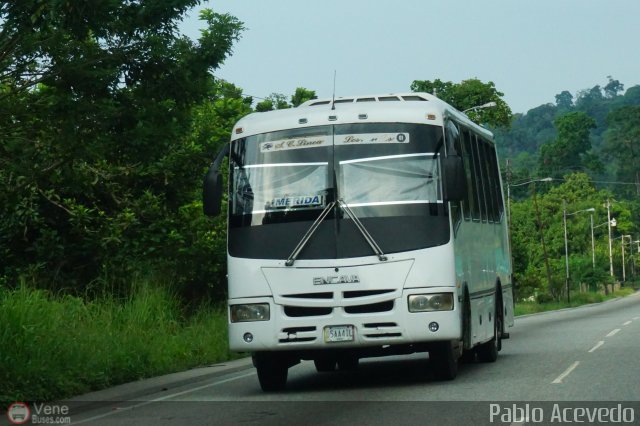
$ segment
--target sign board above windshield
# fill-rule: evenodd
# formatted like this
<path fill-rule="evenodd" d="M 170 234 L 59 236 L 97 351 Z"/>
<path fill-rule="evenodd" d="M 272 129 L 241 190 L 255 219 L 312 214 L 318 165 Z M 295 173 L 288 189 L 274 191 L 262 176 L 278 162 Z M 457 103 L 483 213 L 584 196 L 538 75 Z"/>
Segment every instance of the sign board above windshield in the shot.
<path fill-rule="evenodd" d="M 354 145 L 377 144 L 388 144 L 409 143 L 410 139 L 409 133 L 359 133 L 355 134 L 336 135 L 334 141 L 336 145 Z M 331 145 L 331 136 L 314 136 L 293 138 L 263 142 L 259 144 L 261 153 L 266 153 L 290 150 L 312 148 L 323 147 Z"/>
<path fill-rule="evenodd" d="M 335 135 L 335 145 L 351 145 L 376 144 L 410 143 L 409 133 L 368 133 L 366 134 L 357 134 Z"/>
<path fill-rule="evenodd" d="M 317 136 L 301 137 L 264 142 L 260 143 L 260 152 L 263 153 L 276 152 L 288 150 L 323 147 L 331 145 L 331 136 Z"/>

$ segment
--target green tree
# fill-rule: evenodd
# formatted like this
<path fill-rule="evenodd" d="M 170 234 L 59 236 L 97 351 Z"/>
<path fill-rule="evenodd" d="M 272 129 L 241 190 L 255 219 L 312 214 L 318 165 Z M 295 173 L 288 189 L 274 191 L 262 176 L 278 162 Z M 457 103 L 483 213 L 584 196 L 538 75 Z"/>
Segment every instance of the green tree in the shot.
<path fill-rule="evenodd" d="M 273 93 L 264 99 L 256 105 L 256 112 L 263 112 L 282 109 L 286 109 L 292 107 L 287 101 L 287 99 L 285 95 L 278 93 Z"/>
<path fill-rule="evenodd" d="M 470 119 L 480 124 L 485 124 L 494 127 L 509 127 L 511 120 L 512 114 L 511 110 L 503 98 L 504 94 L 496 89 L 495 85 L 492 81 L 485 83 L 477 79 L 464 80 L 460 83 L 446 82 L 436 79 L 432 81 L 426 80 L 414 80 L 410 87 L 413 92 L 425 92 L 433 94 L 451 105 L 457 109 L 462 111 L 491 102 L 495 102 L 497 107 L 469 111 L 468 115 Z"/>
<path fill-rule="evenodd" d="M 607 76 L 608 82 L 605 86 L 604 89 L 605 96 L 608 98 L 615 98 L 620 93 L 624 91 L 624 86 L 619 80 L 615 79 L 614 80 L 611 76 Z"/>
<path fill-rule="evenodd" d="M 573 107 L 573 95 L 568 91 L 565 90 L 555 96 L 557 106 L 560 110 L 567 111 Z"/>
<path fill-rule="evenodd" d="M 625 191 L 627 195 L 640 195 L 640 106 L 626 106 L 613 111 L 608 115 L 607 120 L 609 127 L 605 135 L 605 145 L 604 150 L 608 157 L 614 161 L 615 167 L 616 180 L 626 182 L 635 182 L 637 187 L 626 187 Z"/>
<path fill-rule="evenodd" d="M 230 53 L 244 26 L 233 16 L 203 10 L 200 18 L 207 24 L 197 43 L 177 33 L 177 24 L 199 0 L 163 0 L 145 2 L 87 2 L 86 1 L 5 1 L 0 8 L 0 225 L 0 254 L 3 258 L 1 274 L 14 283 L 19 274 L 54 288 L 85 286 L 108 274 L 124 274 L 141 263 L 163 264 L 191 242 L 180 238 L 176 229 L 185 218 L 185 209 L 192 204 L 214 142 L 190 138 L 193 108 L 208 100 L 214 85 L 212 73 Z"/>
<path fill-rule="evenodd" d="M 594 207 L 594 225 L 600 225 L 607 220 L 606 201 L 612 198 L 612 194 L 606 191 L 596 189 L 589 176 L 583 173 L 575 173 L 565 176 L 562 183 L 558 185 L 554 183 L 538 184 L 540 189 L 546 189 L 538 193 L 537 201 L 540 212 L 540 223 L 537 223 L 533 200 L 529 198 L 512 202 L 511 228 L 514 265 L 514 273 L 519 286 L 519 297 L 525 297 L 536 294 L 547 294 L 557 299 L 565 296 L 565 257 L 563 215 L 563 209 L 566 208 L 569 214 Z M 595 253 L 596 260 L 594 269 L 592 261 L 591 231 L 590 214 L 585 212 L 568 216 L 567 221 L 568 245 L 572 291 L 577 290 L 580 283 L 585 283 L 594 289 L 602 289 L 609 281 L 608 242 L 607 226 L 600 226 L 594 229 Z M 634 234 L 638 231 L 633 219 L 637 212 L 631 203 L 619 201 L 612 204 L 611 214 L 618 222 L 616 233 Z M 550 285 L 546 277 L 539 226 L 543 232 L 547 250 L 551 261 L 552 277 Z M 621 277 L 621 261 L 619 252 L 614 250 L 614 261 L 617 276 Z"/>
<path fill-rule="evenodd" d="M 296 89 L 294 94 L 291 98 L 291 106 L 296 107 L 309 100 L 317 99 L 316 92 L 312 90 L 305 89 L 305 88 L 300 87 Z"/>
<path fill-rule="evenodd" d="M 291 97 L 291 103 L 288 102 L 285 95 L 278 93 L 273 93 L 258 103 L 255 108 L 256 112 L 263 112 L 296 107 L 309 100 L 317 98 L 315 91 L 300 87 L 299 87 Z"/>
<path fill-rule="evenodd" d="M 572 112 L 555 118 L 554 122 L 558 135 L 555 141 L 542 145 L 540 150 L 539 167 L 539 174 L 545 176 L 560 177 L 567 172 L 581 170 L 598 170 L 601 166 L 595 155 L 591 153 L 590 130 L 596 127 L 595 121 L 583 112 Z"/>

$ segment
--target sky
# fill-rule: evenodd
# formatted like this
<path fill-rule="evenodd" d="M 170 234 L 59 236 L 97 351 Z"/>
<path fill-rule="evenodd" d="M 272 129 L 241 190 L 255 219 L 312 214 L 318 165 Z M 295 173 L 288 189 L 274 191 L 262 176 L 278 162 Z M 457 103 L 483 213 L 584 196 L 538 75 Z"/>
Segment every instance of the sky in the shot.
<path fill-rule="evenodd" d="M 246 27 L 232 54 L 214 74 L 242 88 L 245 94 L 263 98 L 275 92 L 290 97 L 298 86 L 314 90 L 319 98 L 331 97 L 335 83 L 336 97 L 408 92 L 412 81 L 440 79 L 457 83 L 470 77 L 493 82 L 513 111 L 523 113 L 542 104 L 555 102 L 555 95 L 566 89 L 573 94 L 596 85 L 605 86 L 610 75 L 624 84 L 625 89 L 640 84 L 640 0 L 323 0 L 217 0 L 203 1 L 200 7 L 191 12 L 180 28 L 184 34 L 196 39 L 203 25 L 197 18 L 198 10 L 205 7 L 237 17 Z"/>

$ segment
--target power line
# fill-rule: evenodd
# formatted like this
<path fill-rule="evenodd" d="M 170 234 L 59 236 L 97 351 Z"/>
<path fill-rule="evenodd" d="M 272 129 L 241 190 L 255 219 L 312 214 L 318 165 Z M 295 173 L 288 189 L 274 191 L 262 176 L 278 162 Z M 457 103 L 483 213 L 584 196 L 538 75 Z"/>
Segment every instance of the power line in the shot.
<path fill-rule="evenodd" d="M 638 183 L 636 182 L 632 182 L 610 181 L 598 181 L 592 180 L 589 182 L 600 184 L 609 184 L 630 185 L 638 185 Z M 562 178 L 549 178 L 551 182 L 552 181 L 564 181 L 564 182 L 568 181 L 568 179 Z M 521 182 L 525 182 L 529 180 L 536 180 L 539 178 L 528 178 L 526 179 L 522 179 Z M 516 181 L 518 182 L 512 183 L 512 187 L 513 186 L 517 185 L 520 181 Z"/>
<path fill-rule="evenodd" d="M 599 181 L 591 180 L 592 183 L 605 184 L 610 184 L 629 185 L 636 185 L 639 183 L 634 182 L 630 182 L 610 181 Z M 557 181 L 555 180 L 562 181 L 567 181 L 567 179 L 561 178 L 552 178 L 552 180 Z"/>

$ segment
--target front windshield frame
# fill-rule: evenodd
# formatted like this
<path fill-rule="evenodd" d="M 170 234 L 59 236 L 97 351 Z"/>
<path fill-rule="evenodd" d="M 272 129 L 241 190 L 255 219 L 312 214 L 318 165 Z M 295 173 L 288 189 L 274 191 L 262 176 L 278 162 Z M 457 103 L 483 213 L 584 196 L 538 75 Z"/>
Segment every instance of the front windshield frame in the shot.
<path fill-rule="evenodd" d="M 444 149 L 442 144 L 443 132 L 441 126 L 415 123 L 353 123 L 310 127 L 276 132 L 241 138 L 232 142 L 230 155 L 229 216 L 229 254 L 247 257 L 286 259 L 300 239 L 326 206 L 341 199 L 351 208 L 371 233 L 385 253 L 390 253 L 444 244 L 450 239 L 447 204 L 443 201 L 438 150 Z M 296 193 L 291 192 L 254 196 L 259 202 L 249 209 L 238 211 L 235 206 L 240 172 L 262 173 L 272 169 L 294 173 L 296 168 L 312 166 L 322 170 L 323 187 L 307 188 Z M 371 255 L 371 248 L 362 243 L 362 237 L 341 208 L 336 206 L 331 210 L 299 258 L 338 258 Z M 268 153 L 264 151 L 265 143 L 284 140 L 300 145 L 277 150 L 270 144 Z M 268 251 L 254 247 L 275 239 L 287 249 Z M 265 208 L 264 200 L 289 200 L 291 205 L 277 208 Z M 332 137 L 332 144 L 318 143 L 313 146 L 304 146 L 311 137 L 318 141 L 320 136 Z M 384 189 L 386 181 L 387 198 L 373 199 L 374 190 Z M 392 139 L 389 135 L 396 135 L 398 141 L 372 141 L 372 135 Z M 317 196 L 319 199 L 293 202 L 291 197 Z M 379 168 L 377 175 L 363 170 L 354 175 L 354 169 Z M 360 197 L 354 197 L 354 191 L 361 191 Z"/>

